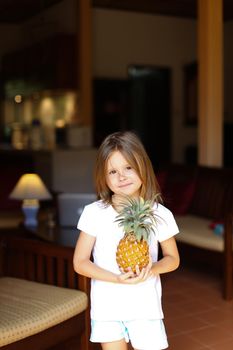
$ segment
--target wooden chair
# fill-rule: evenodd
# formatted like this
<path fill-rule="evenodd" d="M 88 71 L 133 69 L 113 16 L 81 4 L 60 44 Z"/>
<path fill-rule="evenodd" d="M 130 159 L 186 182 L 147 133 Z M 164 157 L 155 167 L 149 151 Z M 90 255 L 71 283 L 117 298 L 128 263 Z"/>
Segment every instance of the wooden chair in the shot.
<path fill-rule="evenodd" d="M 1 240 L 2 264 L 2 271 L 4 276 L 8 276 L 30 281 L 35 281 L 44 284 L 67 288 L 78 289 L 89 295 L 89 282 L 87 278 L 77 275 L 73 269 L 73 255 L 74 249 L 69 247 L 63 247 L 46 242 L 37 240 L 22 238 L 10 237 L 6 237 Z M 35 350 L 50 349 L 62 349 L 89 350 L 89 311 L 87 307 L 83 312 L 41 332 L 17 341 L 8 344 L 1 348 L 5 350 L 31 349 Z"/>

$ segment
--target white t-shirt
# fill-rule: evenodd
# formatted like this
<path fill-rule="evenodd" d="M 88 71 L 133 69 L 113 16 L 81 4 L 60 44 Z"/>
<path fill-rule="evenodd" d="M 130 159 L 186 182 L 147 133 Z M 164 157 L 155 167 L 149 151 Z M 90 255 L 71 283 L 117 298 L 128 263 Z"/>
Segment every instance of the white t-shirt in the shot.
<path fill-rule="evenodd" d="M 155 276 L 145 281 L 137 284 L 130 285 L 107 282 L 92 279 L 91 284 L 91 318 L 95 320 L 122 320 L 145 319 L 159 319 L 163 318 L 163 313 L 161 305 L 161 284 L 159 276 Z M 116 254 L 117 246 L 120 240 L 124 235 L 123 229 L 117 225 L 119 223 L 114 222 L 118 214 L 111 205 L 106 206 L 102 201 L 99 201 L 86 205 L 78 223 L 78 229 L 96 238 L 95 244 L 93 250 L 93 255 L 94 263 L 99 266 L 116 274 L 120 274 L 119 268 L 116 261 Z M 178 228 L 172 213 L 161 204 L 154 204 L 154 210 L 158 220 L 155 230 L 155 234 L 152 233 L 149 243 L 150 248 L 150 252 L 153 262 L 158 261 L 158 243 L 167 239 L 173 236 L 179 232 Z"/>

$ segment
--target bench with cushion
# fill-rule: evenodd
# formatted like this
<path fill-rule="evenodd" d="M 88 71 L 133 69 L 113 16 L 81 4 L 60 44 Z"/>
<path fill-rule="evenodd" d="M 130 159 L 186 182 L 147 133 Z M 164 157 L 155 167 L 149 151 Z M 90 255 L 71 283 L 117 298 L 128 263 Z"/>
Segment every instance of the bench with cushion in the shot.
<path fill-rule="evenodd" d="M 232 244 L 233 224 L 233 169 L 207 167 L 203 166 L 192 166 L 180 164 L 171 164 L 158 171 L 158 180 L 161 186 L 165 204 L 174 214 L 180 230 L 177 240 L 180 250 L 181 258 L 184 263 L 188 261 L 196 265 L 203 267 L 207 266 L 213 270 L 220 270 L 223 281 L 223 297 L 228 300 L 232 299 L 233 283 L 233 248 Z M 214 229 L 218 224 L 223 232 Z"/>
<path fill-rule="evenodd" d="M 37 240 L 12 237 L 4 237 L 1 241 L 2 267 L 2 275 L 0 279 L 0 347 L 7 350 L 22 349 L 66 349 L 87 350 L 89 346 L 89 320 L 88 301 L 89 285 L 87 279 L 76 274 L 73 269 L 73 248 L 57 246 L 53 244 Z"/>

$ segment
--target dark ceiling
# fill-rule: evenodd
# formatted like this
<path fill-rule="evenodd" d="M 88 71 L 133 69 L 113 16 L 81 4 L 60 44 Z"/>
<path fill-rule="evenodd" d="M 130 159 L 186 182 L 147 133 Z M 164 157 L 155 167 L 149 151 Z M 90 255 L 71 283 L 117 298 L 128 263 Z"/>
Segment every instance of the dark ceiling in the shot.
<path fill-rule="evenodd" d="M 172 16 L 184 18 L 196 18 L 197 12 L 197 0 L 92 0 L 93 7 L 123 10 L 140 12 Z M 63 0 L 0 0 L 0 23 L 20 23 L 39 13 L 45 9 Z M 227 20 L 233 19 L 233 0 L 223 0 L 224 6 L 224 19 Z"/>
<path fill-rule="evenodd" d="M 61 1 L 62 0 L 0 0 L 0 23 L 9 23 L 14 24 L 22 22 L 28 19 L 44 10 L 44 9 L 49 7 Z"/>

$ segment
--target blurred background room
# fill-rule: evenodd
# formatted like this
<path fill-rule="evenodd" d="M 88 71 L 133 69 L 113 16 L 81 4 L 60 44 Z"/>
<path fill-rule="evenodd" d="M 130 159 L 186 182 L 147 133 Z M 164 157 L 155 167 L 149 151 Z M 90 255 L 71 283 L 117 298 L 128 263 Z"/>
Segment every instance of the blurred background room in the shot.
<path fill-rule="evenodd" d="M 209 263 L 211 269 L 216 264 L 217 280 L 209 276 L 209 294 L 212 287 L 217 288 L 210 305 L 206 297 L 204 309 L 207 313 L 217 307 L 218 315 L 222 304 L 221 294 L 227 300 L 232 300 L 232 269 L 233 185 L 233 102 L 232 94 L 233 74 L 233 0 L 101 0 L 0 0 L 0 238 L 6 234 L 25 233 L 23 225 L 22 201 L 28 198 L 24 195 L 9 197 L 21 175 L 34 173 L 40 176 L 48 196 L 37 195 L 36 201 L 42 199 L 38 216 L 39 224 L 31 230 L 32 235 L 39 232 L 40 239 L 74 247 L 77 237 L 76 223 L 84 205 L 96 198 L 93 177 L 93 170 L 98 147 L 107 134 L 122 130 L 134 130 L 142 140 L 152 161 L 167 206 L 172 210 L 182 231 L 193 229 L 188 239 L 181 235 L 181 245 L 185 260 L 192 257 L 200 263 L 199 273 Z M 176 318 L 177 329 L 173 333 L 172 350 L 182 350 L 192 344 L 194 349 L 219 349 L 211 343 L 198 341 L 200 335 L 191 336 L 190 332 L 197 326 L 201 329 L 209 326 L 208 331 L 214 336 L 219 325 L 212 324 L 216 314 L 200 323 L 197 319 L 186 331 L 186 346 L 181 347 L 178 328 L 190 323 L 186 317 L 195 319 L 195 305 L 188 317 L 182 313 L 180 323 Z M 182 270 L 176 275 L 179 286 L 183 283 L 188 292 L 192 277 L 196 280 L 193 286 L 198 291 L 192 297 L 191 303 L 200 302 L 196 295 L 202 292 L 197 274 L 190 275 L 192 270 Z M 165 295 L 170 301 L 168 315 L 173 306 L 173 299 L 179 304 L 184 297 L 187 314 L 190 301 L 183 295 L 171 292 Z M 233 338 L 225 333 L 228 345 L 221 343 L 220 349 L 232 348 Z M 182 243 L 205 250 L 192 253 L 182 247 Z M 225 324 L 232 327 L 232 308 Z M 165 279 L 165 283 L 178 287 L 174 279 Z M 203 242 L 201 236 L 204 229 L 207 239 Z M 41 222 L 46 223 L 46 232 L 40 226 Z M 201 284 L 206 279 L 202 275 Z M 177 306 L 176 315 L 180 312 Z"/>

